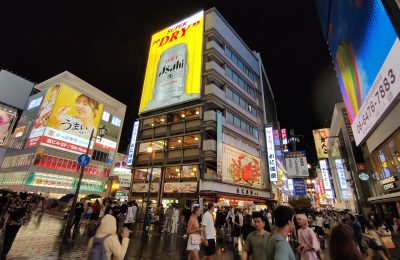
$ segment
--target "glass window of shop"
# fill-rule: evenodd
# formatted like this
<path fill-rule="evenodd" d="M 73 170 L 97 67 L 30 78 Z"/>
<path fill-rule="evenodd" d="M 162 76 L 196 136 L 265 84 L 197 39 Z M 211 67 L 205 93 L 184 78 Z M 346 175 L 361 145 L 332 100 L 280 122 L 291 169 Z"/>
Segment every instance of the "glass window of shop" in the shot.
<path fill-rule="evenodd" d="M 179 166 L 176 166 L 172 167 L 166 167 L 165 172 L 165 179 L 180 179 L 181 175 L 181 167 Z"/>
<path fill-rule="evenodd" d="M 194 134 L 196 135 L 188 135 L 183 137 L 183 147 L 188 147 L 199 146 L 200 140 L 200 135 L 198 134 Z"/>
<path fill-rule="evenodd" d="M 143 129 L 150 128 L 154 127 L 159 126 L 165 125 L 167 122 L 167 116 L 165 115 L 161 115 L 156 117 L 151 118 L 147 118 L 143 120 Z"/>
<path fill-rule="evenodd" d="M 200 107 L 193 107 L 195 108 L 191 108 L 184 110 L 172 113 L 169 120 L 171 122 L 181 122 L 185 120 L 189 120 L 198 119 L 200 118 Z"/>
<path fill-rule="evenodd" d="M 153 167 L 153 169 L 149 168 L 137 169 L 134 171 L 134 180 L 141 180 L 146 181 L 147 179 L 148 173 L 149 175 L 152 170 L 153 181 L 159 181 L 161 178 L 161 168 L 159 168 Z"/>
<path fill-rule="evenodd" d="M 169 138 L 168 141 L 168 149 L 173 150 L 177 149 L 181 149 L 182 148 L 183 138 L 184 137 L 172 137 L 174 138 Z"/>
<path fill-rule="evenodd" d="M 199 171 L 198 166 L 199 165 L 186 165 L 182 166 L 178 166 L 166 167 L 165 172 L 165 178 L 166 180 L 171 179 L 181 179 L 196 178 Z"/>
<path fill-rule="evenodd" d="M 154 151 L 158 151 L 162 150 L 165 146 L 166 142 L 165 140 L 155 140 L 157 141 L 149 142 L 140 143 L 138 153 L 147 153 L 147 147 L 152 146 L 152 147 Z"/>
<path fill-rule="evenodd" d="M 198 170 L 198 166 L 196 165 L 190 165 L 186 166 L 182 166 L 182 178 L 196 178 L 197 176 Z"/>
<path fill-rule="evenodd" d="M 394 134 L 384 143 L 377 149 L 373 152 L 370 158 L 371 165 L 375 174 L 379 173 L 381 178 L 387 178 L 395 175 L 400 173 L 400 157 L 399 153 L 400 149 L 400 130 L 399 130 Z"/>

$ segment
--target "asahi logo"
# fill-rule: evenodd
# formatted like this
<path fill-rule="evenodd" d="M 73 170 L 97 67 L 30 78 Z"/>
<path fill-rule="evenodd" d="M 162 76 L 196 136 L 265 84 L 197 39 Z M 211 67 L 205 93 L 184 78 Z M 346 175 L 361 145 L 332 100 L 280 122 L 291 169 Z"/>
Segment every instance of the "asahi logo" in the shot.
<path fill-rule="evenodd" d="M 178 69 L 183 69 L 185 64 L 185 59 L 181 59 L 183 60 L 178 60 L 173 64 L 167 64 L 163 66 L 161 71 L 158 76 L 159 77 L 160 77 L 165 74 L 174 72 L 175 71 Z M 169 78 L 173 78 L 173 74 L 170 74 L 166 77 Z"/>

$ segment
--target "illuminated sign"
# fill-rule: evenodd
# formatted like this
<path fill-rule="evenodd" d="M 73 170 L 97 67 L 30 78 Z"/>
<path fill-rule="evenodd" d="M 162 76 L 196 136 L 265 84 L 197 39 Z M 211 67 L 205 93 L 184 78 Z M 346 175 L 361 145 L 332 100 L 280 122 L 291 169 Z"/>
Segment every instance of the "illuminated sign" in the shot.
<path fill-rule="evenodd" d="M 114 141 L 104 138 L 97 137 L 95 145 L 96 146 L 107 150 L 114 151 L 116 150 L 117 143 Z"/>
<path fill-rule="evenodd" d="M 115 116 L 112 116 L 111 124 L 116 125 L 114 126 L 120 127 L 121 125 L 121 121 L 122 123 L 121 119 Z"/>
<path fill-rule="evenodd" d="M 327 160 L 325 159 L 322 160 L 319 160 L 319 163 L 323 180 L 324 187 L 326 195 L 326 197 L 330 199 L 333 198 L 334 198 L 330 178 L 330 172 Z"/>
<path fill-rule="evenodd" d="M 133 161 L 134 154 L 135 150 L 136 141 L 139 127 L 139 121 L 137 121 L 134 123 L 131 140 L 128 153 L 127 165 L 130 166 L 132 165 Z"/>
<path fill-rule="evenodd" d="M 342 159 L 335 159 L 335 163 L 338 176 L 340 186 L 342 190 L 346 190 L 348 188 L 346 179 L 345 170 L 343 166 L 343 164 Z"/>
<path fill-rule="evenodd" d="M 223 116 L 221 111 L 217 111 L 216 117 L 217 121 L 217 174 L 218 176 L 222 176 L 222 167 L 223 149 L 223 129 L 222 120 Z"/>
<path fill-rule="evenodd" d="M 286 169 L 288 177 L 291 178 L 308 177 L 309 175 L 307 160 L 305 151 L 297 151 L 293 152 L 289 152 L 285 154 Z"/>
<path fill-rule="evenodd" d="M 34 146 L 40 143 L 45 146 L 53 147 L 54 148 L 79 154 L 86 153 L 87 148 L 92 130 L 94 130 L 94 136 L 96 136 L 97 130 L 103 110 L 103 104 L 88 96 L 78 91 L 63 84 L 52 87 L 48 90 L 46 94 L 32 130 L 26 145 L 26 147 Z"/>
<path fill-rule="evenodd" d="M 108 122 L 110 117 L 110 113 L 109 113 L 105 111 L 103 111 L 102 120 Z"/>
<path fill-rule="evenodd" d="M 271 182 L 278 182 L 277 169 L 275 154 L 275 148 L 273 136 L 273 128 L 271 127 L 267 127 L 265 128 L 266 132 L 267 152 L 269 169 L 270 179 Z"/>
<path fill-rule="evenodd" d="M 380 180 L 380 183 L 383 187 L 385 191 L 388 190 L 389 190 L 397 188 L 397 184 L 396 183 L 398 179 L 396 176 L 391 176 L 391 177 L 383 179 L 384 180 Z"/>
<path fill-rule="evenodd" d="M 202 11 L 157 33 L 152 36 L 141 100 L 140 105 L 139 113 L 145 112 L 200 98 L 202 58 L 203 38 L 203 11 Z"/>
<path fill-rule="evenodd" d="M 307 190 L 306 183 L 304 179 L 293 179 L 294 193 L 297 196 L 303 196 L 307 194 Z"/>
<path fill-rule="evenodd" d="M 19 127 L 15 129 L 14 133 L 14 137 L 17 138 L 22 136 L 24 132 L 25 128 L 25 126 L 21 126 L 23 127 Z"/>
<path fill-rule="evenodd" d="M 16 118 L 16 111 L 11 110 L 11 108 L 5 107 L 0 106 L 0 146 L 5 145 L 6 141 L 7 138 L 12 131 Z"/>
<path fill-rule="evenodd" d="M 397 63 L 400 56 L 400 41 L 389 17 L 381 0 L 370 0 L 368 1 L 330 1 L 328 6 L 320 3 L 319 10 L 323 31 L 328 33 L 326 37 L 336 67 L 337 75 L 343 98 L 350 118 L 355 139 L 357 146 L 365 138 L 377 123 L 380 118 L 397 98 L 400 92 L 400 68 Z"/>
<path fill-rule="evenodd" d="M 226 144 L 223 144 L 223 155 L 222 181 L 234 184 L 243 185 L 252 187 L 257 188 L 261 188 L 262 182 L 261 168 L 260 159 L 254 156 L 244 152 Z"/>
<path fill-rule="evenodd" d="M 165 183 L 164 186 L 164 192 L 167 193 L 195 193 L 197 190 L 197 182 L 173 182 L 169 183 Z"/>
<path fill-rule="evenodd" d="M 43 96 L 42 96 L 40 97 L 39 97 L 35 99 L 31 100 L 27 108 L 27 110 L 29 110 L 39 106 L 41 103 L 43 99 Z"/>
<path fill-rule="evenodd" d="M 287 145 L 288 144 L 287 139 L 287 134 L 286 129 L 281 129 L 282 140 L 282 144 L 285 145 Z"/>
<path fill-rule="evenodd" d="M 321 129 L 313 130 L 313 133 L 316 150 L 318 159 L 321 159 L 328 158 L 327 139 L 328 141 L 327 137 L 329 136 L 329 128 L 325 128 Z"/>

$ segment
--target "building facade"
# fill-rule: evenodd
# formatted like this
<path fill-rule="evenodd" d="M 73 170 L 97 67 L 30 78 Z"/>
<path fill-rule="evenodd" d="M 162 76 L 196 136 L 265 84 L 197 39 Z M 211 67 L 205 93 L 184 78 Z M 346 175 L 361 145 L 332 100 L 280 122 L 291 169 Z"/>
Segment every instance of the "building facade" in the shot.
<path fill-rule="evenodd" d="M 182 205 L 197 201 L 201 204 L 207 202 L 214 202 L 222 205 L 257 204 L 266 204 L 271 198 L 266 146 L 265 128 L 267 124 L 277 125 L 275 104 L 266 74 L 259 54 L 251 50 L 215 8 L 195 15 L 153 36 L 152 42 L 162 45 L 165 39 L 177 33 L 178 28 L 182 28 L 185 32 L 197 25 L 198 35 L 187 35 L 189 37 L 197 37 L 197 50 L 191 52 L 193 47 L 190 39 L 181 41 L 176 45 L 170 42 L 168 48 L 154 57 L 153 53 L 158 51 L 151 46 L 143 93 L 150 93 L 147 107 L 143 111 L 145 94 L 142 94 L 141 112 L 138 121 L 137 142 L 134 149 L 131 197 L 139 202 L 145 202 L 148 194 L 153 203 L 166 205 L 172 202 Z M 187 99 L 189 100 L 170 105 L 170 100 L 162 102 L 158 97 L 163 89 L 158 86 L 168 87 L 161 78 L 164 72 L 163 68 L 157 70 L 157 78 L 151 81 L 151 59 L 162 60 L 163 64 L 178 58 L 177 67 L 181 67 L 180 50 L 171 50 L 186 45 L 187 51 L 188 68 L 185 88 L 185 94 L 181 94 L 178 100 Z M 189 70 L 197 66 L 190 57 L 200 58 L 199 73 Z M 165 53 L 176 52 L 164 61 Z M 167 83 L 174 84 L 180 83 L 178 78 Z M 157 108 L 153 101 L 158 99 L 160 104 Z M 177 76 L 171 73 L 167 75 L 173 79 Z M 148 153 L 148 147 L 152 147 L 152 152 Z M 150 179 L 152 175 L 151 186 L 149 190 Z M 172 90 L 168 90 L 171 97 Z M 187 95 L 189 91 L 194 94 Z M 161 36 L 161 41 L 156 39 Z M 194 76 L 199 79 L 190 78 Z"/>
<path fill-rule="evenodd" d="M 0 179 L 1 187 L 19 191 L 46 193 L 55 197 L 69 193 L 73 193 L 76 188 L 81 168 L 77 162 L 78 156 L 86 152 L 87 148 L 90 142 L 89 153 L 92 159 L 85 169 L 81 189 L 81 194 L 102 194 L 112 169 L 113 160 L 120 138 L 126 106 L 98 89 L 68 72 L 64 72 L 35 86 L 40 92 L 30 97 L 14 131 L 0 169 Z M 102 128 L 106 132 L 100 136 Z"/>

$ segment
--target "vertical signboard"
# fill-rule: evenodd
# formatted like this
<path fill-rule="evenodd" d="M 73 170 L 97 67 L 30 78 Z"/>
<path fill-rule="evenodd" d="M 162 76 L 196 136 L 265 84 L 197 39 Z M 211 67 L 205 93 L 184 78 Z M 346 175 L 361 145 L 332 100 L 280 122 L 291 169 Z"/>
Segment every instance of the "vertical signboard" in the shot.
<path fill-rule="evenodd" d="M 265 128 L 266 132 L 267 152 L 269 169 L 270 179 L 271 182 L 278 182 L 277 169 L 275 154 L 275 149 L 273 135 L 273 128 L 271 127 L 267 127 Z"/>
<path fill-rule="evenodd" d="M 285 158 L 287 174 L 289 178 L 296 178 L 307 177 L 309 176 L 308 167 L 305 151 L 294 151 L 296 152 L 291 152 L 285 153 Z"/>
<path fill-rule="evenodd" d="M 325 159 L 321 160 L 319 160 L 319 163 L 322 175 L 324 186 L 327 198 L 329 199 L 333 199 L 334 197 L 331 184 L 330 178 L 330 171 L 328 163 L 329 162 Z"/>
<path fill-rule="evenodd" d="M 318 159 L 324 159 L 328 158 L 327 141 L 328 141 L 327 137 L 329 136 L 329 128 L 325 128 L 321 129 L 313 130 L 313 133 L 316 150 Z"/>
<path fill-rule="evenodd" d="M 127 165 L 130 166 L 132 165 L 134 156 L 135 148 L 137 137 L 139 126 L 139 121 L 135 121 L 133 128 L 131 140 L 128 153 Z"/>
<path fill-rule="evenodd" d="M 307 190 L 306 183 L 304 179 L 293 179 L 294 193 L 297 196 L 303 196 L 307 194 Z"/>
<path fill-rule="evenodd" d="M 338 176 L 339 183 L 342 190 L 346 190 L 348 187 L 346 179 L 345 170 L 343 166 L 343 164 L 342 159 L 335 159 L 335 163 Z"/>
<path fill-rule="evenodd" d="M 222 113 L 221 111 L 217 111 L 216 117 L 217 121 L 217 174 L 218 176 L 222 176 L 222 169 L 223 151 L 223 136 L 222 117 Z"/>
<path fill-rule="evenodd" d="M 201 76 L 203 37 L 203 11 L 194 15 L 153 35 L 151 41 L 145 77 L 142 94 L 139 111 L 141 113 L 200 98 Z"/>

